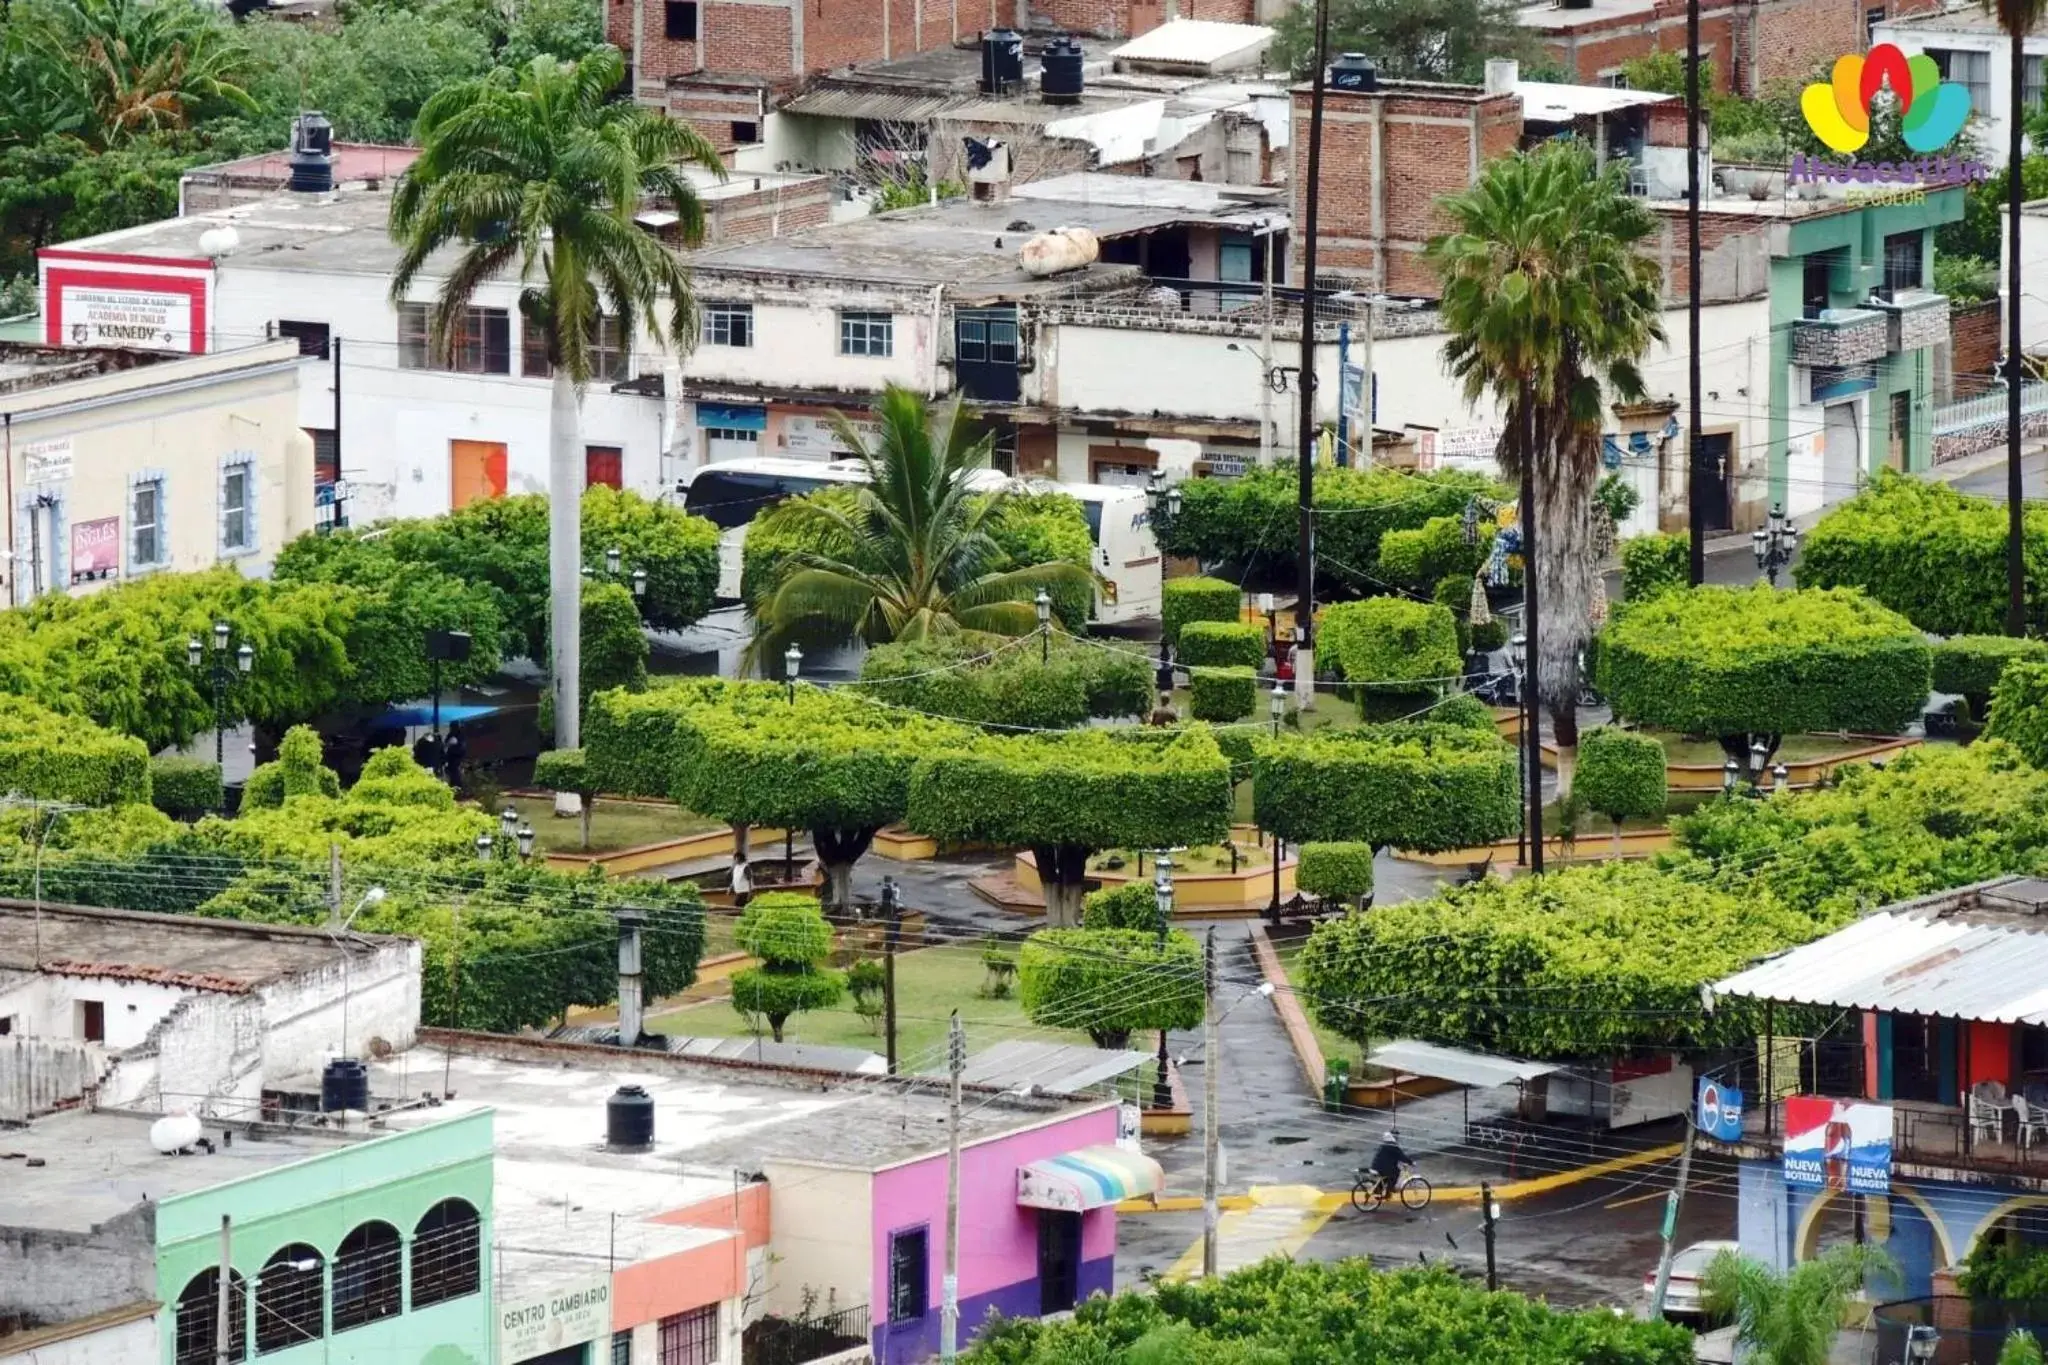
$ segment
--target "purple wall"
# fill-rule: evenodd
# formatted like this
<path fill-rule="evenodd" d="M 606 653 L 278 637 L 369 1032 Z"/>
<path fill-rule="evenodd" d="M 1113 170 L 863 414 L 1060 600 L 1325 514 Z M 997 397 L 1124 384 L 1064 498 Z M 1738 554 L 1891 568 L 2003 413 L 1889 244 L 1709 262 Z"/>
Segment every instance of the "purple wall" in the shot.
<path fill-rule="evenodd" d="M 1115 1143 L 1118 1117 L 1113 1105 L 963 1148 L 961 1160 L 960 1341 L 963 1348 L 992 1306 L 1011 1316 L 1035 1316 L 1039 1308 L 1037 1211 L 1016 1204 L 1017 1171 L 1022 1165 L 1084 1147 Z M 870 1298 L 875 1352 L 882 1365 L 896 1365 L 937 1355 L 945 1260 L 947 1162 L 943 1154 L 877 1172 L 872 1183 L 873 1284 Z M 890 1244 L 893 1233 L 926 1225 L 929 1250 L 928 1313 L 911 1323 L 888 1323 Z M 1103 1207 L 1083 1216 L 1080 1297 L 1111 1288 L 1116 1237 L 1115 1210 Z"/>

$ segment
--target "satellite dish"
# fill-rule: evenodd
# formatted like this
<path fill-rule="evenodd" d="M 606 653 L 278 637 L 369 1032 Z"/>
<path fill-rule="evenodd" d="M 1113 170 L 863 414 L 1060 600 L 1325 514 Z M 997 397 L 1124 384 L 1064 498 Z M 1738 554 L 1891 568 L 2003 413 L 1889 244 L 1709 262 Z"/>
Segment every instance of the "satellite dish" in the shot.
<path fill-rule="evenodd" d="M 149 1141 L 159 1154 L 169 1155 L 178 1153 L 190 1147 L 202 1136 L 203 1126 L 200 1119 L 188 1113 L 174 1113 L 159 1119 L 150 1126 Z"/>
<path fill-rule="evenodd" d="M 224 224 L 206 229 L 198 238 L 198 248 L 203 255 L 210 259 L 216 259 L 233 251 L 239 246 L 239 234 L 232 226 Z"/>

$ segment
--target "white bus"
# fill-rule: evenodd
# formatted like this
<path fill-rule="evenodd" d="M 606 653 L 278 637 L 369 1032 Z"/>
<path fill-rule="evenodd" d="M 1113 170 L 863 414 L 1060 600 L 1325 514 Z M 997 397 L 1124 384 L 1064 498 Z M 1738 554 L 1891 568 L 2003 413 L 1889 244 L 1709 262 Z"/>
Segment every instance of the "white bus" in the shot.
<path fill-rule="evenodd" d="M 1097 592 L 1090 620 L 1113 625 L 1160 614 L 1162 561 L 1152 530 L 1144 488 L 1011 479 L 992 469 L 975 475 L 976 486 L 992 489 L 1008 486 L 1031 492 L 1061 491 L 1081 502 L 1094 546 L 1094 570 L 1107 586 Z M 739 601 L 746 531 L 753 518 L 781 501 L 830 486 L 866 483 L 865 469 L 856 459 L 824 462 L 762 456 L 725 461 L 703 466 L 679 482 L 685 510 L 713 522 L 721 529 L 717 596 L 723 601 Z"/>

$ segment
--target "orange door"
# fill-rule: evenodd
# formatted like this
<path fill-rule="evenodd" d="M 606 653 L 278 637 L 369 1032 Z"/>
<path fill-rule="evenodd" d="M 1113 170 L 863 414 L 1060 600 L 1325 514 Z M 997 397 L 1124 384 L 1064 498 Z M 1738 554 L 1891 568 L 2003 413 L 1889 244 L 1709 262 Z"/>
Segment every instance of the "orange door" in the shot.
<path fill-rule="evenodd" d="M 454 440 L 450 442 L 451 508 L 459 508 L 482 499 L 504 496 L 507 485 L 507 448 L 504 443 Z"/>
<path fill-rule="evenodd" d="M 622 490 L 622 448 L 614 446 L 593 446 L 586 446 L 586 487 L 602 485 Z"/>

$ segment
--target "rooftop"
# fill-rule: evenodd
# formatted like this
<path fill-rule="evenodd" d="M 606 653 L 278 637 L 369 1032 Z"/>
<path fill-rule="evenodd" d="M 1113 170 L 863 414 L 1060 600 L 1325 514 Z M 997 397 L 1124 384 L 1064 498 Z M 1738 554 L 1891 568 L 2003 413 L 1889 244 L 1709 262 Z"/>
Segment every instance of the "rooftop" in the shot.
<path fill-rule="evenodd" d="M 420 155 L 420 149 L 413 146 L 335 142 L 330 145 L 335 158 L 334 177 L 338 184 L 390 179 L 402 173 Z M 197 167 L 185 173 L 185 178 L 196 180 L 224 179 L 256 184 L 271 183 L 283 188 L 289 178 L 290 149 L 282 148 L 226 162 Z"/>
<path fill-rule="evenodd" d="M 1110 57 L 1120 64 L 1161 65 L 1209 69 L 1230 68 L 1256 63 L 1273 41 L 1273 29 L 1264 26 L 1189 19 L 1174 19 L 1113 50 Z"/>
<path fill-rule="evenodd" d="M 578 1273 L 577 1263 L 615 1259 L 620 1265 L 670 1255 L 731 1237 L 730 1230 L 651 1222 L 654 1217 L 733 1191 L 731 1179 L 712 1181 L 685 1176 L 652 1180 L 644 1170 L 594 1168 L 582 1162 L 503 1158 L 494 1162 L 493 1197 L 494 1254 L 500 1276 L 532 1270 L 535 1275 Z"/>
<path fill-rule="evenodd" d="M 1673 101 L 1678 97 L 1659 93 L 1598 86 L 1528 81 L 1516 81 L 1515 92 L 1522 100 L 1525 121 L 1566 122 L 1582 117 L 1617 112 L 1626 109 Z"/>
<path fill-rule="evenodd" d="M 38 388 L 178 358 L 181 353 L 110 347 L 84 349 L 52 347 L 26 342 L 0 341 L 0 394 Z"/>
<path fill-rule="evenodd" d="M 260 1139 L 244 1129 L 224 1143 L 221 1130 L 209 1125 L 206 1132 L 216 1145 L 212 1154 L 160 1155 L 148 1139 L 155 1116 L 73 1110 L 36 1119 L 25 1128 L 0 1130 L 0 1225 L 87 1232 L 149 1201 L 156 1203 L 324 1153 L 354 1139 L 329 1130 L 265 1131 Z"/>
<path fill-rule="evenodd" d="M 570 1162 L 584 1173 L 660 1173 L 661 1200 L 671 1207 L 731 1191 L 732 1173 L 758 1171 L 762 1160 L 776 1158 L 875 1169 L 945 1150 L 946 1100 L 936 1087 L 795 1070 L 545 1042 L 476 1037 L 472 1044 L 491 1053 L 416 1048 L 370 1066 L 374 1096 L 417 1094 L 426 1084 L 439 1088 L 445 1069 L 454 1099 L 434 1109 L 386 1115 L 389 1127 L 404 1128 L 469 1108 L 490 1107 L 500 1160 Z M 654 1144 L 646 1153 L 615 1152 L 604 1147 L 606 1102 L 619 1085 L 643 1086 L 654 1102 Z M 978 1095 L 962 1120 L 962 1139 L 969 1143 L 1040 1123 L 1067 1110 L 1060 1103 Z"/>
<path fill-rule="evenodd" d="M 1817 941 L 1772 957 L 1713 986 L 1716 995 L 1832 1007 L 1897 1012 L 1992 1022 L 2048 1025 L 2048 881 L 2015 875 L 1887 907 Z"/>
<path fill-rule="evenodd" d="M 0 969 L 124 979 L 230 993 L 247 993 L 276 980 L 338 962 L 342 949 L 323 929 L 73 906 L 43 906 L 38 914 L 31 902 L 0 900 Z M 355 935 L 356 940 L 373 943 L 398 942 L 381 936 Z"/>
<path fill-rule="evenodd" d="M 1581 8 L 1566 8 L 1548 0 L 1524 5 L 1519 12 L 1520 26 L 1534 30 L 1568 30 L 1620 19 L 1644 16 L 1657 9 L 1658 0 L 1595 0 Z M 1716 8 L 1712 0 L 1704 0 L 1703 9 Z"/>
<path fill-rule="evenodd" d="M 1887 20 L 1876 26 L 1909 31 L 1980 34 L 1995 37 L 2004 32 L 1995 15 L 1973 3 L 1949 7 L 1944 10 Z M 2038 28 L 2031 36 L 2042 36 Z"/>

